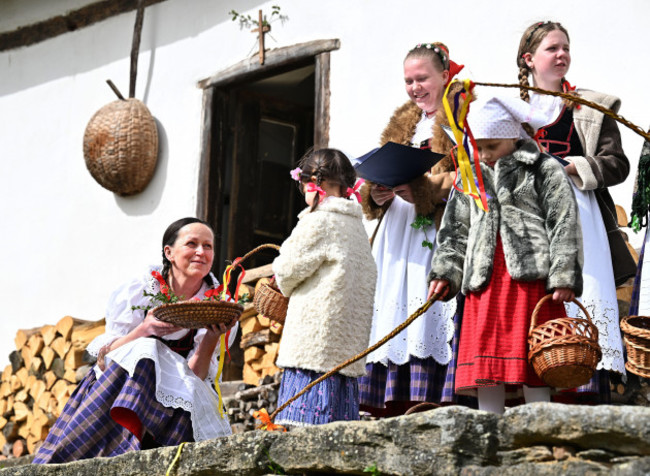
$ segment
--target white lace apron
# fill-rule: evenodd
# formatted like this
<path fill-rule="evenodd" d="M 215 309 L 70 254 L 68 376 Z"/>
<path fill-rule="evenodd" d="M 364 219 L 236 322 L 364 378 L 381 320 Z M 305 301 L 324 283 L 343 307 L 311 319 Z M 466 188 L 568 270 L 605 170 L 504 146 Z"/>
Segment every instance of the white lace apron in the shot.
<path fill-rule="evenodd" d="M 375 299 L 375 305 L 370 340 L 370 345 L 374 344 L 403 322 L 425 302 L 428 290 L 427 283 L 427 275 L 430 269 L 433 251 L 422 246 L 422 241 L 426 239 L 435 244 L 436 233 L 435 226 L 429 227 L 425 232 L 410 227 L 416 216 L 413 205 L 396 196 L 387 211 L 379 227 L 373 246 L 373 255 L 377 264 L 378 276 Z M 450 343 L 453 336 L 453 318 L 456 307 L 455 299 L 445 303 L 436 302 L 426 313 L 419 317 L 401 333 L 368 356 L 367 362 L 377 362 L 388 366 L 388 361 L 401 365 L 407 363 L 411 355 L 420 358 L 432 357 L 439 363 L 445 365 L 450 361 L 452 353 Z"/>
<path fill-rule="evenodd" d="M 605 228 L 601 217 L 601 213 L 593 191 L 580 191 L 571 181 L 577 199 L 583 236 L 584 260 L 583 275 L 584 285 L 582 297 L 578 299 L 588 311 L 599 332 L 599 341 L 602 351 L 602 359 L 598 365 L 598 369 L 611 370 L 625 374 L 622 338 L 619 326 L 619 316 L 618 305 L 609 245 Z M 573 303 L 564 303 L 569 317 L 583 316 L 583 312 Z"/>

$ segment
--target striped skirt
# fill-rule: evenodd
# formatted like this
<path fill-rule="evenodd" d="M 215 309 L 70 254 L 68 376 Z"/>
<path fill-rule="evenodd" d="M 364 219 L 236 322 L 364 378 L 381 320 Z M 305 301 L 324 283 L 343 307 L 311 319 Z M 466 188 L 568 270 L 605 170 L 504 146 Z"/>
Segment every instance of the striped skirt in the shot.
<path fill-rule="evenodd" d="M 98 380 L 94 370 L 90 370 L 74 391 L 41 447 L 37 451 L 33 462 L 39 464 L 68 462 L 86 458 L 115 456 L 131 451 L 161 446 L 170 446 L 194 440 L 190 414 L 184 410 L 165 407 L 157 401 L 151 390 L 155 388 L 155 373 L 153 360 L 143 358 L 137 365 L 132 377 L 117 364 L 111 361 Z"/>
<path fill-rule="evenodd" d="M 285 425 L 306 426 L 324 424 L 336 421 L 348 421 L 359 420 L 359 395 L 357 379 L 339 374 L 335 374 L 316 385 L 303 395 L 290 404 L 287 408 L 278 413 L 274 423 Z M 279 391 L 278 408 L 323 374 L 315 371 L 293 368 L 286 368 L 283 373 Z"/>

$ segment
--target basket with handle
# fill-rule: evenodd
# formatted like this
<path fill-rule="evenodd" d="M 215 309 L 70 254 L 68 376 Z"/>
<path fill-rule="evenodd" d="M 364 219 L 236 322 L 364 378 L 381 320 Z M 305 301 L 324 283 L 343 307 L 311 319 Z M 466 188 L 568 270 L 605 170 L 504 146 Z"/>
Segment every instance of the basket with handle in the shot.
<path fill-rule="evenodd" d="M 541 298 L 532 314 L 528 338 L 529 350 L 528 359 L 538 376 L 549 386 L 560 388 L 573 388 L 583 385 L 589 381 L 602 355 L 601 349 L 598 343 L 598 330 L 592 322 L 589 314 L 580 302 L 575 299 L 571 300 L 585 313 L 586 319 L 563 317 L 550 320 L 538 326 L 537 319 L 541 306 L 553 296 L 549 294 Z"/>
<path fill-rule="evenodd" d="M 276 284 L 274 277 L 270 281 L 262 283 L 254 293 L 253 304 L 258 313 L 283 325 L 286 316 L 289 299 L 282 294 Z M 257 247 L 246 254 L 238 260 L 239 264 L 259 251 L 263 249 L 273 249 L 277 251 L 281 248 L 274 244 L 264 244 Z"/>
<path fill-rule="evenodd" d="M 645 378 L 650 378 L 650 317 L 646 316 L 626 316 L 621 322 L 620 326 L 623 333 L 623 337 L 626 347 L 628 360 L 625 365 L 626 369 L 635 374 Z"/>

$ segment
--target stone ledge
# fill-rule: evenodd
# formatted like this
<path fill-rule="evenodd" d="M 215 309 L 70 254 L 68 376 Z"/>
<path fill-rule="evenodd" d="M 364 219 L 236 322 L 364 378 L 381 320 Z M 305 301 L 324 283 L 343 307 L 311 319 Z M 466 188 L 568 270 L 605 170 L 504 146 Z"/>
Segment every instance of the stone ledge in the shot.
<path fill-rule="evenodd" d="M 650 409 L 639 407 L 596 406 L 592 407 L 551 404 L 534 404 L 509 409 L 503 417 L 462 407 L 447 407 L 407 416 L 367 422 L 337 423 L 309 428 L 299 428 L 287 433 L 249 432 L 219 439 L 185 445 L 178 463 L 171 475 L 264 475 L 282 470 L 290 474 L 364 474 L 364 468 L 375 465 L 382 475 L 461 474 L 467 476 L 497 476 L 543 474 L 637 475 L 650 473 L 650 447 L 648 440 L 650 429 Z M 99 458 L 60 465 L 28 465 L 0 470 L 0 475 L 64 475 L 91 474 L 95 476 L 165 474 L 177 451 L 177 446 L 128 454 L 113 458 Z"/>

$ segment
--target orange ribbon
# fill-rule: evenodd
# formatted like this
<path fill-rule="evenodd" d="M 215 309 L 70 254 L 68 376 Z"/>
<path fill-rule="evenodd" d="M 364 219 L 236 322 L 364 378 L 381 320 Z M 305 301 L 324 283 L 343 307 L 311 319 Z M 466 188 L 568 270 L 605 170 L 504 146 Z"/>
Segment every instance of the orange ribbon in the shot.
<path fill-rule="evenodd" d="M 285 427 L 281 425 L 277 425 L 272 422 L 268 413 L 266 409 L 262 407 L 262 409 L 253 413 L 254 419 L 260 420 L 261 424 L 255 427 L 259 429 L 267 431 L 287 431 Z"/>

